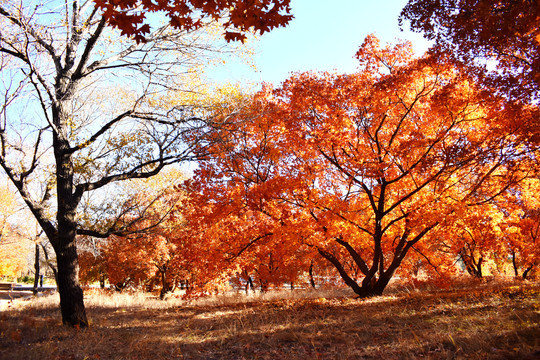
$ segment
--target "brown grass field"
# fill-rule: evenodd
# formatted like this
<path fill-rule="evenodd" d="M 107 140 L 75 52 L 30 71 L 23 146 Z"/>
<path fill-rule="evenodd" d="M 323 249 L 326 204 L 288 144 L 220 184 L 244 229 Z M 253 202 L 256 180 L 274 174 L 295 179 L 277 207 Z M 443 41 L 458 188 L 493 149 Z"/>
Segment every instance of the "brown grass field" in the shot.
<path fill-rule="evenodd" d="M 61 325 L 57 294 L 24 300 L 17 300 L 0 314 L 0 359 L 288 359 L 540 359 L 540 283 L 471 283 L 466 287 L 435 291 L 389 291 L 388 295 L 367 299 L 358 299 L 345 291 L 284 291 L 249 297 L 241 294 L 205 298 L 189 302 L 174 297 L 161 301 L 143 294 L 107 294 L 97 291 L 86 293 L 86 302 L 91 325 L 89 329 L 73 329 Z"/>

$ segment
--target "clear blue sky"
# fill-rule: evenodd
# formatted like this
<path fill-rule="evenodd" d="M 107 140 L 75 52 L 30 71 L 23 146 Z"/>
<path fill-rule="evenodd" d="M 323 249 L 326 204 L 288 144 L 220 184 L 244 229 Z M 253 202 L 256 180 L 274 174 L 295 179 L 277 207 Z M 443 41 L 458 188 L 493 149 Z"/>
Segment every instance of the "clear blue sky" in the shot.
<path fill-rule="evenodd" d="M 357 65 L 354 56 L 366 35 L 373 33 L 384 42 L 394 42 L 398 39 L 407 39 L 412 41 L 416 52 L 424 52 L 427 48 L 427 42 L 419 35 L 406 30 L 401 32 L 398 25 L 398 15 L 408 0 L 291 0 L 292 13 L 295 17 L 287 27 L 277 29 L 263 35 L 255 46 L 256 53 L 254 60 L 258 70 L 257 72 L 238 62 L 229 63 L 210 72 L 210 76 L 217 81 L 244 82 L 269 82 L 277 85 L 288 77 L 291 72 L 314 70 L 319 71 L 336 71 L 342 73 L 353 72 Z"/>

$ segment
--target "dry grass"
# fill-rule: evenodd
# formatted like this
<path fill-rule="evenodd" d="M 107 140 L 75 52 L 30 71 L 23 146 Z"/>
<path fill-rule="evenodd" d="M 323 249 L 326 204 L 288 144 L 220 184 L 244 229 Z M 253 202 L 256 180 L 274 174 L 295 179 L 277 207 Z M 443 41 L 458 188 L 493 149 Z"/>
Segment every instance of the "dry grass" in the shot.
<path fill-rule="evenodd" d="M 540 284 L 493 284 L 435 292 L 395 291 L 389 295 L 365 300 L 357 299 L 347 293 L 300 291 L 251 296 L 230 295 L 188 302 L 173 297 L 164 302 L 139 294 L 89 294 L 86 301 L 91 322 L 91 329 L 75 330 L 62 326 L 57 308 L 57 295 L 26 301 L 17 301 L 15 307 L 0 313 L 0 358 L 5 359 L 285 359 L 451 359 L 540 359 Z"/>

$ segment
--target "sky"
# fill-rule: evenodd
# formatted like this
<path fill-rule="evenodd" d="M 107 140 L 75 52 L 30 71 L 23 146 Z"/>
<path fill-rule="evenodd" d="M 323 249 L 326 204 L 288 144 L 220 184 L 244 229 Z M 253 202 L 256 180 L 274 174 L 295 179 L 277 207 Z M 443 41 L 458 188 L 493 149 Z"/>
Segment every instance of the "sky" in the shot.
<path fill-rule="evenodd" d="M 386 0 L 382 1 L 366 0 L 292 0 L 291 5 L 294 18 L 287 27 L 275 29 L 261 36 L 258 42 L 254 44 L 255 53 L 253 60 L 257 70 L 255 70 L 237 60 L 210 71 L 209 76 L 219 82 L 251 82 L 255 83 L 266 82 L 277 85 L 289 77 L 291 72 L 312 71 L 336 71 L 340 73 L 349 73 L 355 71 L 357 64 L 354 55 L 367 35 L 373 33 L 384 43 L 394 43 L 399 39 L 412 40 L 415 51 L 422 52 L 427 49 L 428 43 L 421 35 L 408 31 L 408 25 L 403 26 L 405 31 L 400 31 L 398 16 L 408 0 Z"/>

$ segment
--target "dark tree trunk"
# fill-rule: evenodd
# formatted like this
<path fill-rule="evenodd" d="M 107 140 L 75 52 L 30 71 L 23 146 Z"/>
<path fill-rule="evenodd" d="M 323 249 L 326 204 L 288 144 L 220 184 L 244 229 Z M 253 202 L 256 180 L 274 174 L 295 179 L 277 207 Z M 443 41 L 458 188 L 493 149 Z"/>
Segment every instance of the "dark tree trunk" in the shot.
<path fill-rule="evenodd" d="M 160 292 L 160 299 L 162 300 L 164 299 L 166 294 L 170 292 L 171 292 L 172 288 L 168 283 L 167 278 L 167 267 L 166 266 L 162 267 L 157 267 L 160 272 L 161 276 L 162 288 Z"/>
<path fill-rule="evenodd" d="M 519 275 L 515 251 L 512 251 L 512 261 L 515 277 L 518 277 Z"/>
<path fill-rule="evenodd" d="M 259 280 L 260 284 L 260 289 L 261 293 L 266 293 L 268 291 L 269 283 L 268 281 L 261 279 Z"/>
<path fill-rule="evenodd" d="M 392 276 L 383 275 L 382 274 L 376 282 L 373 288 L 373 294 L 376 295 L 382 295 L 390 280 Z"/>
<path fill-rule="evenodd" d="M 33 288 L 33 293 L 35 296 L 38 292 L 39 281 L 40 275 L 40 265 L 39 261 L 40 257 L 40 248 L 38 243 L 36 243 L 35 246 L 35 265 L 34 263 L 35 272 Z"/>
<path fill-rule="evenodd" d="M 250 282 L 249 281 L 250 277 L 248 275 L 248 279 L 246 279 L 245 290 L 246 295 L 250 294 L 249 293 L 250 286 Z"/>
<path fill-rule="evenodd" d="M 336 242 L 345 248 L 359 269 L 365 276 L 360 285 L 355 279 L 349 276 L 341 261 L 331 253 L 320 248 L 317 249 L 320 255 L 332 263 L 344 281 L 359 297 L 363 298 L 381 295 L 406 256 L 409 250 L 419 241 L 432 229 L 437 226 L 437 222 L 427 227 L 417 234 L 413 239 L 409 240 L 410 230 L 406 228 L 394 251 L 393 258 L 385 271 L 384 255 L 380 245 L 382 232 L 379 220 L 376 224 L 374 239 L 375 244 L 372 264 L 370 268 L 357 251 L 347 242 L 341 238 L 337 238 Z M 479 265 L 481 266 L 482 258 Z"/>
<path fill-rule="evenodd" d="M 481 278 L 483 277 L 482 267 L 483 259 L 481 256 L 477 264 L 477 269 L 478 277 Z"/>
<path fill-rule="evenodd" d="M 527 277 L 530 272 L 533 268 L 532 264 L 531 266 L 526 269 L 523 273 L 523 276 L 522 274 L 523 279 L 527 279 Z"/>
<path fill-rule="evenodd" d="M 75 327 L 88 327 L 88 322 L 84 305 L 82 288 L 80 286 L 78 278 L 79 268 L 78 261 L 78 257 L 76 249 L 75 242 L 71 243 L 58 249 L 57 254 L 58 277 L 57 280 L 58 289 L 60 296 L 60 304 L 63 324 Z"/>
<path fill-rule="evenodd" d="M 243 277 L 245 277 L 246 283 L 245 288 L 246 296 L 249 292 L 250 287 L 253 292 L 254 290 L 254 286 L 253 281 L 251 277 L 245 269 L 243 272 Z"/>
<path fill-rule="evenodd" d="M 314 266 L 312 261 L 309 268 L 309 273 L 310 283 L 313 289 L 317 288 L 314 280 L 313 268 Z"/>
<path fill-rule="evenodd" d="M 465 267 L 468 273 L 472 276 L 479 278 L 479 279 L 483 277 L 482 269 L 483 257 L 480 257 L 478 261 L 475 260 L 474 255 L 466 255 L 465 253 L 461 253 L 461 258 L 463 261 L 465 265 Z"/>

